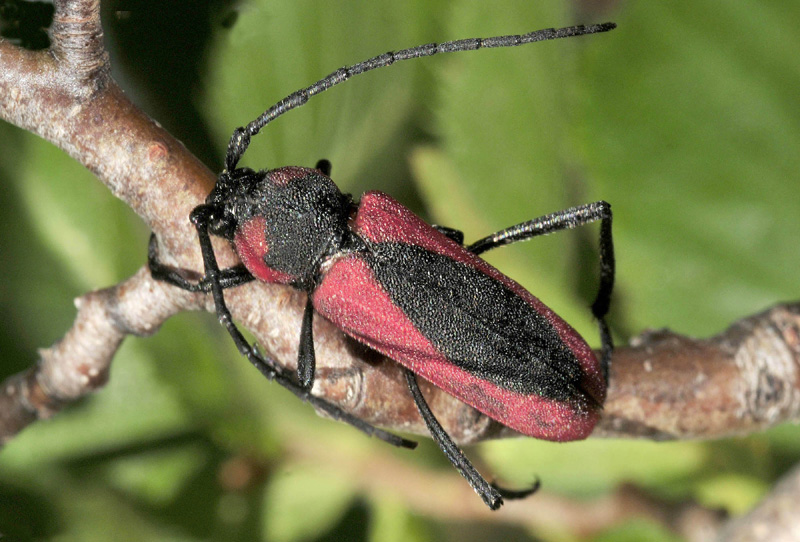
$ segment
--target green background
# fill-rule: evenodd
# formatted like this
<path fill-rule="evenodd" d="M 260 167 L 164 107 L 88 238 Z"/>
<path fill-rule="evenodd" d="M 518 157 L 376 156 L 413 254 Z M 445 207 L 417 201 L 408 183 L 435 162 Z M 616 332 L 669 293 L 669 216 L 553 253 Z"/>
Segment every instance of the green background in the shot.
<path fill-rule="evenodd" d="M 229 132 L 287 94 L 340 67 L 383 52 L 427 42 L 528 31 L 544 27 L 613 20 L 620 25 L 612 34 L 407 62 L 354 79 L 273 123 L 253 144 L 243 163 L 257 168 L 332 160 L 334 179 L 345 192 L 384 189 L 432 221 L 464 229 L 468 241 L 514 223 L 580 203 L 604 199 L 614 206 L 619 285 L 610 319 L 620 342 L 646 328 L 664 327 L 702 337 L 777 302 L 797 298 L 800 146 L 800 35 L 800 3 L 749 4 L 629 2 L 607 4 L 521 1 L 283 2 L 252 0 L 235 6 L 225 2 L 103 2 L 104 25 L 116 76 L 132 98 L 216 171 L 221 165 Z M 361 492 L 358 465 L 382 464 L 418 473 L 458 477 L 429 439 L 416 452 L 396 451 L 315 415 L 310 408 L 261 378 L 237 354 L 210 314 L 184 314 L 171 319 L 154 338 L 126 340 L 115 361 L 107 387 L 47 422 L 35 423 L 0 452 L 0 531 L 9 539 L 114 540 L 479 540 L 572 539 L 568 532 L 531 531 L 527 526 L 445 520 L 425 513 L 391 490 Z M 5 377 L 34 364 L 37 350 L 61 338 L 74 319 L 73 297 L 124 280 L 144 263 L 147 232 L 140 220 L 86 171 L 53 146 L 4 123 L 0 127 L 1 277 L 0 373 Z M 662 444 L 598 440 L 560 445 L 529 440 L 491 442 L 469 450 L 483 459 L 485 471 L 519 484 L 538 473 L 546 491 L 591 500 L 629 482 L 677 503 L 691 498 L 738 515 L 756 503 L 778 477 L 800 457 L 800 430 L 786 426 L 744 439 Z M 577 327 L 595 347 L 599 342 L 587 308 L 596 287 L 596 227 L 497 250 L 489 260 L 530 289 Z M 592 540 L 679 540 L 655 524 L 639 521 L 597 534 Z"/>

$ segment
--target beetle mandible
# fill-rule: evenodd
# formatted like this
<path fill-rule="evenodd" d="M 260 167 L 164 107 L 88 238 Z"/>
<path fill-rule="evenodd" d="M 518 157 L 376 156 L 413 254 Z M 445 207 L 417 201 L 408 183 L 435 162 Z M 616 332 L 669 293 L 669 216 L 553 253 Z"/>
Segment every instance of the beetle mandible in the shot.
<path fill-rule="evenodd" d="M 605 398 L 612 341 L 606 321 L 614 279 L 611 205 L 601 201 L 567 209 L 513 226 L 465 246 L 460 231 L 428 224 L 386 194 L 367 191 L 357 203 L 333 184 L 330 163 L 321 159 L 313 169 L 291 166 L 259 171 L 236 167 L 254 135 L 275 118 L 306 103 L 309 98 L 356 75 L 401 61 L 442 53 L 511 46 L 612 30 L 614 23 L 534 31 L 528 34 L 469 39 L 424 45 L 384 54 L 339 70 L 281 100 L 248 125 L 235 130 L 228 145 L 225 166 L 207 200 L 192 211 L 190 218 L 198 234 L 206 274 L 200 282 L 190 282 L 180 271 L 159 262 L 155 236 L 151 236 L 148 260 L 152 276 L 186 290 L 211 292 L 218 316 L 241 352 L 261 372 L 331 416 L 394 445 L 412 448 L 417 444 L 366 423 L 311 392 L 316 368 L 312 324 L 315 311 L 331 321 L 347 334 L 403 365 L 411 394 L 434 440 L 491 509 L 498 509 L 504 498 L 521 498 L 537 490 L 538 482 L 525 491 L 511 491 L 485 481 L 434 417 L 417 385 L 417 374 L 499 422 L 526 435 L 554 441 L 585 439 L 594 427 Z M 493 248 L 581 225 L 600 220 L 600 286 L 591 310 L 599 323 L 602 346 L 600 361 L 574 329 L 524 288 L 482 260 L 478 255 Z M 223 290 L 256 280 L 289 285 L 308 294 L 302 323 L 296 375 L 250 345 L 235 325 L 224 300 Z M 211 242 L 212 233 L 231 241 L 243 264 L 219 270 Z"/>

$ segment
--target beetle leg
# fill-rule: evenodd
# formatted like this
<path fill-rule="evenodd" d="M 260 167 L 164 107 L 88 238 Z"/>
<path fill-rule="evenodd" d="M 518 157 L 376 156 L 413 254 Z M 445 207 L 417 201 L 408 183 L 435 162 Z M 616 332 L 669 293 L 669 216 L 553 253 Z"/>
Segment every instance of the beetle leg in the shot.
<path fill-rule="evenodd" d="M 458 244 L 463 246 L 464 240 L 464 235 L 462 231 L 457 229 L 451 228 L 446 226 L 436 225 L 432 225 L 433 228 L 440 233 L 444 234 L 447 237 Z"/>
<path fill-rule="evenodd" d="M 332 165 L 330 161 L 326 159 L 321 159 L 316 163 L 315 168 L 325 175 L 330 177 L 332 169 Z"/>
<path fill-rule="evenodd" d="M 466 480 L 492 511 L 498 509 L 503 503 L 503 497 L 500 491 L 487 481 L 475 468 L 452 439 L 443 428 L 430 409 L 422 394 L 416 379 L 416 375 L 410 369 L 404 369 L 406 374 L 406 380 L 415 403 L 433 438 L 453 465 Z"/>
<path fill-rule="evenodd" d="M 611 356 L 613 349 L 613 341 L 605 317 L 608 313 L 615 277 L 615 262 L 612 232 L 612 213 L 610 205 L 605 200 L 574 207 L 534 219 L 497 232 L 477 241 L 465 248 L 477 255 L 497 247 L 529 239 L 538 236 L 573 228 L 601 220 L 599 247 L 600 271 L 600 281 L 597 295 L 592 305 L 592 312 L 598 323 L 602 346 L 602 356 L 601 363 L 604 376 L 607 383 Z"/>
<path fill-rule="evenodd" d="M 592 306 L 592 311 L 598 322 L 602 346 L 602 368 L 607 384 L 609 379 L 609 367 L 614 346 L 612 337 L 605 317 L 608 312 L 615 278 L 615 262 L 612 232 L 612 217 L 609 205 L 607 217 L 602 218 L 600 236 L 600 283 L 597 295 Z"/>
<path fill-rule="evenodd" d="M 207 279 L 203 279 L 197 282 L 193 282 L 185 278 L 179 269 L 162 264 L 158 259 L 158 246 L 155 234 L 151 232 L 148 248 L 148 266 L 154 279 L 166 282 L 181 289 L 193 292 L 209 292 L 211 287 Z M 255 279 L 242 263 L 235 266 L 220 270 L 219 280 L 223 289 L 239 286 Z"/>
<path fill-rule="evenodd" d="M 540 489 L 540 482 L 538 477 L 531 487 L 523 490 L 512 490 L 499 486 L 493 482 L 491 485 L 494 489 L 498 491 L 503 498 L 507 500 L 520 500 L 526 498 Z"/>
<path fill-rule="evenodd" d="M 309 391 L 313 386 L 315 371 L 315 354 L 313 338 L 313 318 L 314 310 L 310 295 L 309 296 L 304 310 L 298 351 L 297 372 L 298 377 L 301 387 Z"/>

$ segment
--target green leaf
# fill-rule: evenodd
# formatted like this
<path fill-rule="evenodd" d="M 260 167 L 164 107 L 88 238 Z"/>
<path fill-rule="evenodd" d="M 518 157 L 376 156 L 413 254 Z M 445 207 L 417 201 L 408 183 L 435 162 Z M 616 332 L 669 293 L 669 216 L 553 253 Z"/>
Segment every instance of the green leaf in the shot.
<path fill-rule="evenodd" d="M 664 528 L 646 520 L 634 520 L 626 524 L 610 529 L 602 534 L 592 538 L 593 542 L 678 542 L 683 539 L 671 533 L 667 532 Z"/>
<path fill-rule="evenodd" d="M 189 445 L 175 449 L 157 450 L 143 453 L 130 457 L 122 457 L 109 466 L 107 474 L 111 485 L 142 500 L 158 505 L 165 505 L 177 498 L 185 483 L 203 467 L 207 460 L 205 451 L 199 445 Z"/>
<path fill-rule="evenodd" d="M 292 542 L 313 539 L 326 532 L 338 521 L 349 506 L 353 496 L 353 489 L 348 483 L 329 470 L 295 464 L 292 469 L 278 472 L 270 481 L 266 489 L 264 501 L 264 523 L 262 536 L 265 541 L 276 542 Z"/>
<path fill-rule="evenodd" d="M 390 495 L 377 499 L 373 502 L 372 512 L 373 516 L 370 526 L 369 541 L 374 542 L 424 542 L 435 539 L 417 515 L 411 514 L 405 505 Z"/>
<path fill-rule="evenodd" d="M 698 489 L 698 501 L 709 508 L 714 509 L 724 509 L 729 511 L 733 514 L 744 514 L 754 507 L 767 494 L 769 487 L 764 481 L 759 480 L 752 476 L 729 474 L 724 474 L 710 479 L 703 482 Z"/>

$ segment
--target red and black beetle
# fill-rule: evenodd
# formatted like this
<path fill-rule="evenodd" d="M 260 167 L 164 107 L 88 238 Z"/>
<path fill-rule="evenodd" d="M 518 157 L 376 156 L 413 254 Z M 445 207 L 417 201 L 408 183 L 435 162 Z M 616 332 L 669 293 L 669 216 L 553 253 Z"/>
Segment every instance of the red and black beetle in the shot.
<path fill-rule="evenodd" d="M 508 228 L 464 247 L 460 231 L 429 225 L 385 193 L 368 192 L 357 202 L 339 190 L 330 178 L 330 163 L 321 160 L 314 169 L 289 166 L 261 172 L 236 167 L 251 140 L 268 122 L 351 76 L 402 60 L 448 52 L 507 46 L 612 30 L 614 23 L 542 30 L 528 34 L 431 44 L 386 54 L 339 70 L 282 100 L 246 127 L 235 130 L 229 145 L 225 168 L 205 203 L 195 208 L 189 217 L 197 229 L 205 267 L 204 280 L 192 284 L 178 271 L 158 263 L 155 239 L 151 238 L 149 264 L 153 276 L 187 290 L 212 292 L 218 315 L 240 350 L 261 372 L 328 413 L 394 445 L 412 447 L 414 443 L 373 427 L 310 393 L 315 367 L 312 321 L 315 310 L 352 337 L 404 365 L 410 391 L 434 439 L 491 509 L 497 509 L 505 498 L 519 498 L 537 489 L 515 492 L 495 487 L 478 473 L 434 417 L 417 387 L 417 374 L 499 422 L 529 436 L 556 441 L 586 439 L 596 422 L 605 397 L 612 342 L 605 319 L 615 278 L 610 206 L 602 201 L 568 209 Z M 600 219 L 600 287 L 592 310 L 600 325 L 603 353 L 600 361 L 574 329 L 528 291 L 477 256 L 492 248 L 592 222 Z M 236 327 L 225 304 L 223 290 L 255 279 L 290 285 L 309 294 L 301 329 L 296 383 L 293 375 L 250 345 Z M 231 240 L 243 264 L 220 271 L 210 241 L 211 233 Z"/>

